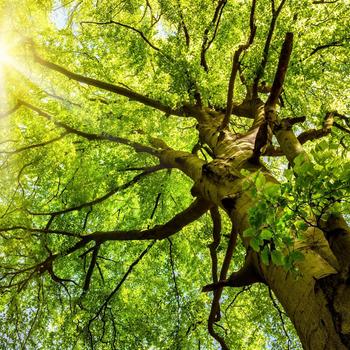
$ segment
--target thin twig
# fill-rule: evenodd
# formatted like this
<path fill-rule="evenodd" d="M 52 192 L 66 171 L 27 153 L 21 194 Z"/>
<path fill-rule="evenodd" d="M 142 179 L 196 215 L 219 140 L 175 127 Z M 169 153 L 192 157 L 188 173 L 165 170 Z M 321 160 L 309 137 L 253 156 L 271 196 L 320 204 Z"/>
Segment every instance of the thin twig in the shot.
<path fill-rule="evenodd" d="M 89 21 L 81 21 L 80 23 L 81 25 L 85 24 L 104 25 L 109 25 L 111 24 L 120 26 L 128 29 L 136 33 L 153 49 L 157 51 L 160 51 L 160 49 L 149 41 L 149 40 L 145 35 L 143 32 L 136 28 L 126 24 L 112 20 L 103 22 Z"/>

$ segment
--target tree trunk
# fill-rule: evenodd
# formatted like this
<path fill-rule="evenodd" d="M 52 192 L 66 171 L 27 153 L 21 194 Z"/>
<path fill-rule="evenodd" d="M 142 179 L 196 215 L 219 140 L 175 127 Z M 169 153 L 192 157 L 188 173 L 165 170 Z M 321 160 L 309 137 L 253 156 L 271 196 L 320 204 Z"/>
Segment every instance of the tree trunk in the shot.
<path fill-rule="evenodd" d="M 263 281 L 271 288 L 294 325 L 304 349 L 311 350 L 337 350 L 350 349 L 350 284 L 349 271 L 350 257 L 343 252 L 350 248 L 350 232 L 345 223 L 338 220 L 330 220 L 327 227 L 321 229 L 309 228 L 305 235 L 306 239 L 296 241 L 294 248 L 303 252 L 304 260 L 298 264 L 299 276 L 271 263 L 268 267 L 262 263 L 258 253 L 247 253 L 246 265 L 227 280 L 217 283 L 217 288 L 227 285 L 232 286 L 241 286 Z M 194 180 L 192 193 L 224 209 L 232 221 L 234 231 L 240 235 L 250 226 L 248 220 L 248 210 L 255 206 L 256 198 L 252 197 L 249 190 L 244 191 L 242 185 L 244 180 L 240 172 L 242 168 L 251 172 L 262 171 L 267 181 L 273 183 L 277 182 L 254 155 L 259 134 L 259 126 L 254 127 L 242 135 L 232 133 L 227 129 L 221 129 L 223 115 L 212 111 L 197 109 L 189 109 L 189 113 L 196 117 L 201 141 L 209 146 L 215 159 L 208 163 L 200 161 L 190 154 L 178 154 L 171 150 L 162 152 L 162 162 L 180 169 Z M 280 129 L 277 136 L 281 144 L 287 149 L 286 156 L 291 164 L 296 156 L 303 151 L 291 130 Z M 263 110 L 256 107 L 255 120 L 259 119 Z M 248 239 L 241 237 L 248 251 L 250 251 Z"/>
<path fill-rule="evenodd" d="M 267 266 L 262 263 L 258 255 L 253 259 L 255 267 L 276 296 L 294 325 L 304 349 L 311 350 L 337 350 L 350 349 L 350 279 L 339 271 L 338 263 L 334 256 L 322 231 L 310 227 L 307 233 L 307 242 L 297 242 L 296 248 L 303 252 L 305 259 L 298 265 L 300 276 L 287 272 L 282 268 L 271 264 Z M 247 209 L 254 204 L 248 193 L 238 199 L 236 205 L 237 209 L 231 215 L 237 232 L 242 232 L 249 226 Z"/>

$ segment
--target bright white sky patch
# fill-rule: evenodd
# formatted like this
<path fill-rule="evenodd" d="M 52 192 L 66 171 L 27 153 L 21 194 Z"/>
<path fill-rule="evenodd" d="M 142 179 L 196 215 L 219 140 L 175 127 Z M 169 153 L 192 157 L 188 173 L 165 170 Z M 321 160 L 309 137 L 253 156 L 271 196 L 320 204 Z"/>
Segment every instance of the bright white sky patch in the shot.
<path fill-rule="evenodd" d="M 167 29 L 163 24 L 161 20 L 156 24 L 157 32 L 157 34 L 155 36 L 156 38 L 161 39 L 166 39 L 170 36 L 175 34 L 176 33 L 172 31 Z"/>
<path fill-rule="evenodd" d="M 55 1 L 55 7 L 52 11 L 50 15 L 50 18 L 56 27 L 56 28 L 60 30 L 65 28 L 68 22 L 69 18 L 69 14 L 67 9 L 62 5 L 61 1 Z"/>

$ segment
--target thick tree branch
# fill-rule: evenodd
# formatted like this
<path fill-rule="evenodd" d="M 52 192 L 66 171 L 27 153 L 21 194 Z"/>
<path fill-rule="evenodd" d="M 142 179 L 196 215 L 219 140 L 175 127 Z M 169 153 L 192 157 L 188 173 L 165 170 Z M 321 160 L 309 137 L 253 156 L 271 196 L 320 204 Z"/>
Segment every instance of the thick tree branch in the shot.
<path fill-rule="evenodd" d="M 181 8 L 181 4 L 179 0 L 177 0 L 177 6 L 179 10 L 180 23 L 180 27 L 181 27 L 184 33 L 186 45 L 188 49 L 190 46 L 190 37 L 188 29 L 186 25 L 182 9 Z"/>
<path fill-rule="evenodd" d="M 248 39 L 245 44 L 241 44 L 234 54 L 231 72 L 228 89 L 227 95 L 226 110 L 225 115 L 220 129 L 224 129 L 228 125 L 230 117 L 232 112 L 233 102 L 234 86 L 237 73 L 239 69 L 239 62 L 240 56 L 242 52 L 248 49 L 253 42 L 255 36 L 256 30 L 255 20 L 254 18 L 255 12 L 256 0 L 252 0 L 252 5 L 250 15 L 250 34 Z"/>
<path fill-rule="evenodd" d="M 327 112 L 323 122 L 322 128 L 318 129 L 314 129 L 308 130 L 302 133 L 297 137 L 301 145 L 309 141 L 315 140 L 323 137 L 327 135 L 331 132 L 331 129 L 334 124 L 334 113 L 332 112 Z"/>
<path fill-rule="evenodd" d="M 258 113 L 253 124 L 253 128 L 256 124 L 260 125 L 256 136 L 252 159 L 253 162 L 257 162 L 265 147 L 272 143 L 272 132 L 273 126 L 276 120 L 276 106 L 281 93 L 292 51 L 293 43 L 293 33 L 287 33 L 281 50 L 277 70 L 275 74 L 274 81 L 268 98 L 264 108 L 263 118 L 260 122 L 261 117 Z"/>
<path fill-rule="evenodd" d="M 269 109 L 273 108 L 277 105 L 278 99 L 282 91 L 282 88 L 285 78 L 291 55 L 292 51 L 293 43 L 293 33 L 287 32 L 285 38 L 280 55 L 277 69 L 274 80 L 269 97 L 266 103 L 267 108 Z"/>
<path fill-rule="evenodd" d="M 246 99 L 244 100 L 240 103 L 233 103 L 232 106 L 232 114 L 238 116 L 238 117 L 242 117 L 250 119 L 255 119 L 256 115 L 256 106 L 262 104 L 262 100 L 258 99 L 254 100 L 255 99 Z M 226 114 L 226 108 L 218 107 L 216 105 L 215 110 L 217 111 Z"/>
<path fill-rule="evenodd" d="M 51 62 L 44 59 L 39 56 L 34 52 L 34 57 L 36 62 L 43 66 L 52 70 L 60 73 L 64 75 L 70 79 L 111 92 L 128 98 L 161 111 L 167 114 L 172 115 L 183 116 L 183 111 L 179 109 L 175 110 L 170 107 L 165 105 L 158 101 L 123 87 L 91 78 L 71 72 L 63 67 Z"/>
<path fill-rule="evenodd" d="M 336 122 L 335 123 L 334 121 L 333 126 L 346 133 L 350 134 L 350 129 L 346 128 L 343 126 Z"/>
<path fill-rule="evenodd" d="M 188 30 L 186 25 L 184 21 L 184 19 L 182 13 L 181 14 L 181 26 L 184 32 L 186 42 L 186 46 L 189 47 L 190 45 L 190 38 Z"/>
<path fill-rule="evenodd" d="M 158 225 L 151 229 L 141 230 L 119 231 L 97 231 L 88 235 L 83 236 L 73 232 L 61 230 L 55 230 L 47 228 L 34 228 L 22 226 L 4 227 L 0 229 L 2 233 L 19 230 L 36 233 L 49 234 L 56 234 L 80 239 L 74 246 L 68 249 L 65 253 L 65 256 L 81 248 L 90 242 L 94 241 L 100 244 L 106 241 L 129 240 L 161 240 L 167 238 L 176 233 L 189 224 L 200 218 L 212 205 L 211 203 L 202 199 L 196 199 L 188 208 L 176 215 L 166 223 L 162 225 Z"/>
<path fill-rule="evenodd" d="M 83 287 L 83 293 L 86 293 L 89 289 L 90 284 L 94 268 L 96 264 L 97 260 L 98 253 L 100 245 L 96 245 L 93 250 L 93 251 L 89 267 L 86 275 L 85 280 Z"/>
<path fill-rule="evenodd" d="M 245 263 L 238 271 L 234 272 L 230 275 L 228 279 L 224 278 L 219 280 L 219 282 L 211 284 L 204 286 L 202 290 L 203 292 L 216 291 L 228 286 L 231 287 L 241 287 L 248 286 L 255 283 L 265 283 L 264 279 L 260 275 L 256 270 L 254 262 L 254 254 L 250 249 L 246 256 Z"/>
<path fill-rule="evenodd" d="M 151 229 L 143 230 L 117 231 L 98 232 L 98 231 L 83 237 L 83 240 L 100 242 L 118 240 L 154 240 L 152 239 L 161 240 L 167 238 L 176 233 L 186 226 L 199 218 L 211 207 L 211 203 L 201 199 L 196 199 L 188 208 L 176 215 L 170 220 L 166 224 L 158 225 Z"/>
<path fill-rule="evenodd" d="M 330 134 L 332 127 L 335 127 L 342 131 L 350 134 L 350 129 L 348 129 L 334 121 L 337 116 L 344 117 L 336 112 L 327 112 L 324 119 L 322 127 L 319 129 L 311 129 L 303 132 L 295 138 L 302 145 L 307 142 L 316 140 L 326 136 Z M 305 121 L 305 117 L 298 117 L 300 118 L 283 119 L 279 124 L 275 130 L 279 130 L 290 131 L 292 126 L 297 123 Z M 284 152 L 282 151 L 281 147 L 274 147 L 270 145 L 263 153 L 264 155 L 269 156 L 283 156 Z"/>
<path fill-rule="evenodd" d="M 274 1 L 272 1 L 272 16 L 268 33 L 266 38 L 265 45 L 263 51 L 263 55 L 262 60 L 257 70 L 256 76 L 253 83 L 253 98 L 256 98 L 257 96 L 259 82 L 263 75 L 268 61 L 268 57 L 272 38 L 275 28 L 278 17 L 284 5 L 286 0 L 281 0 L 280 4 L 276 11 Z"/>
<path fill-rule="evenodd" d="M 159 152 L 151 147 L 143 145 L 139 143 L 123 138 L 111 135 L 104 133 L 99 134 L 89 133 L 76 129 L 62 122 L 57 121 L 50 115 L 39 108 L 36 107 L 27 102 L 21 100 L 20 103 L 24 106 L 34 111 L 41 116 L 52 122 L 57 126 L 63 128 L 68 132 L 84 138 L 90 141 L 108 141 L 123 144 L 132 147 L 137 152 L 143 152 L 151 154 L 157 156 Z"/>

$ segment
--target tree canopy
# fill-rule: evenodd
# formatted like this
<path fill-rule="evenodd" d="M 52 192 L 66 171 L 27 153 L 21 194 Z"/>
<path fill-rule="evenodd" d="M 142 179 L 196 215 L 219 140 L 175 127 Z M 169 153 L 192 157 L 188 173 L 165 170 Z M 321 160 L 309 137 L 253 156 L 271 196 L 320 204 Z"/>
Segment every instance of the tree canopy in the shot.
<path fill-rule="evenodd" d="M 350 80 L 349 49 L 350 8 L 348 0 L 203 0 L 199 1 L 135 0 L 130 1 L 0 0 L 0 258 L 0 346 L 7 349 L 224 349 L 299 349 L 305 345 L 297 325 L 298 320 L 281 306 L 283 302 L 265 270 L 274 268 L 295 281 L 304 281 L 303 265 L 311 251 L 328 263 L 309 267 L 316 282 L 326 276 L 337 276 L 336 285 L 349 280 L 350 232 L 345 223 L 349 221 L 350 139 Z M 340 325 L 334 325 L 344 345 L 350 345 L 350 336 L 349 287 L 344 287 L 344 301 L 334 306 Z M 259 277 L 240 273 L 251 259 L 261 267 Z M 310 238 L 310 230 L 323 233 L 327 248 Z M 339 247 L 332 235 L 340 226 L 345 238 Z M 330 295 L 321 283 L 321 288 L 329 304 Z"/>

